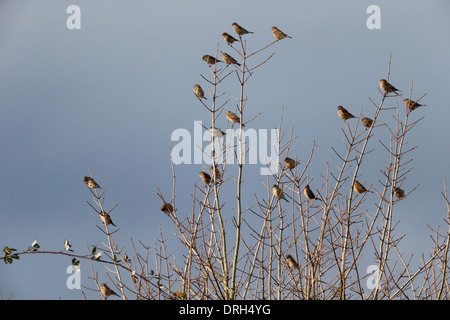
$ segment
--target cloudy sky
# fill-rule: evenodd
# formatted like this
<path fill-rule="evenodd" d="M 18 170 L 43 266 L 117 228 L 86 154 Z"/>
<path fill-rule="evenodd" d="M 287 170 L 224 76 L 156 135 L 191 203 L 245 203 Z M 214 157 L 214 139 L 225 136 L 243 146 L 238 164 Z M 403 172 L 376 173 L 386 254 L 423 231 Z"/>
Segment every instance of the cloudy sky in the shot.
<path fill-rule="evenodd" d="M 133 0 L 26 1 L 2 0 L 0 4 L 0 216 L 0 247 L 9 246 L 23 251 L 36 239 L 43 250 L 63 250 L 64 239 L 68 239 L 77 253 L 86 254 L 88 244 L 101 245 L 105 238 L 95 225 L 101 223 L 86 202 L 92 198 L 81 180 L 90 167 L 99 184 L 108 188 L 105 205 L 110 208 L 119 202 L 112 219 L 120 228 L 115 240 L 123 246 L 130 247 L 130 237 L 152 246 L 158 239 L 160 226 L 170 236 L 172 228 L 167 217 L 158 210 L 162 202 L 157 195 L 157 187 L 168 197 L 172 189 L 172 176 L 168 149 L 174 146 L 170 136 L 175 129 L 184 128 L 193 133 L 194 121 L 209 122 L 209 115 L 193 95 L 192 84 L 201 83 L 205 90 L 208 86 L 200 75 L 209 76 L 209 68 L 200 58 L 205 54 L 215 54 L 217 45 L 226 48 L 221 36 L 223 32 L 232 33 L 231 23 L 235 21 L 255 33 L 246 38 L 249 49 L 257 49 L 274 40 L 270 28 L 274 24 L 294 38 L 279 42 L 256 59 L 263 59 L 274 51 L 274 57 L 254 74 L 246 87 L 247 110 L 251 115 L 261 114 L 249 127 L 260 129 L 277 129 L 282 106 L 285 114 L 284 127 L 294 127 L 298 138 L 291 150 L 300 158 L 306 158 L 314 140 L 317 146 L 309 174 L 319 182 L 327 163 L 339 163 L 330 147 L 342 148 L 341 131 L 342 123 L 336 113 L 336 105 L 343 105 L 356 114 L 373 111 L 369 97 L 379 102 L 378 79 L 387 77 L 389 57 L 392 53 L 391 82 L 408 94 L 413 80 L 413 98 L 428 94 L 422 101 L 428 107 L 415 111 L 411 118 L 425 117 L 409 136 L 410 146 L 419 145 L 413 155 L 413 170 L 405 184 L 406 188 L 420 185 L 415 192 L 396 207 L 396 216 L 403 222 L 396 229 L 399 235 L 406 234 L 402 243 L 405 253 L 419 255 L 429 249 L 429 227 L 443 226 L 447 211 L 441 194 L 444 177 L 450 177 L 449 156 L 450 130 L 446 122 L 449 117 L 450 59 L 450 3 L 444 0 L 422 1 L 365 1 L 358 0 L 336 1 L 232 1 L 225 2 Z M 0 294 L 6 299 L 82 299 L 81 291 L 66 288 L 68 257 L 37 255 L 23 257 L 12 265 L 0 264 Z M 177 165 L 177 206 L 190 208 L 194 181 L 198 181 L 201 164 Z M 81 30 L 67 29 L 67 7 L 75 3 L 81 8 Z M 381 29 L 367 29 L 367 7 L 377 4 L 381 11 Z M 380 164 L 369 160 L 364 169 L 366 179 L 379 180 Z M 246 180 L 260 182 L 258 170 L 249 169 Z M 90 286 L 90 270 L 82 269 L 83 284 Z M 256 187 L 248 182 L 244 190 L 252 198 Z M 229 79 L 229 93 L 238 95 L 236 83 Z M 381 152 L 381 147 L 374 138 L 371 147 Z M 100 266 L 100 281 L 109 281 Z M 228 123 L 222 118 L 216 126 L 225 128 Z M 87 291 L 87 297 L 98 298 L 98 294 Z M 175 241 L 170 244 L 175 252 L 179 244 Z"/>

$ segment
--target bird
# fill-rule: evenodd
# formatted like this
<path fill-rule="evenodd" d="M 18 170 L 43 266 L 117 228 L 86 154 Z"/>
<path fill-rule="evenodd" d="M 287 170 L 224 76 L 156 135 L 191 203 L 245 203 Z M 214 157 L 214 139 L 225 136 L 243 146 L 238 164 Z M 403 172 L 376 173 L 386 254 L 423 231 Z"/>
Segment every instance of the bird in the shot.
<path fill-rule="evenodd" d="M 290 268 L 294 268 L 298 269 L 300 268 L 298 264 L 295 260 L 291 255 L 287 255 L 286 258 L 288 264 Z"/>
<path fill-rule="evenodd" d="M 233 23 L 232 24 L 233 29 L 235 32 L 236 33 L 241 36 L 241 35 L 248 34 L 248 33 L 253 34 L 253 32 L 247 30 L 239 25 L 235 22 Z"/>
<path fill-rule="evenodd" d="M 226 135 L 226 133 L 217 128 L 213 127 L 211 127 L 210 126 L 209 131 L 212 133 L 214 137 L 219 138 L 223 138 L 224 135 Z"/>
<path fill-rule="evenodd" d="M 173 213 L 174 210 L 172 205 L 169 203 L 164 203 L 160 208 L 161 211 L 166 213 L 168 214 Z"/>
<path fill-rule="evenodd" d="M 373 124 L 373 120 L 369 118 L 365 117 L 362 117 L 361 121 L 364 126 L 368 128 L 370 128 Z"/>
<path fill-rule="evenodd" d="M 202 98 L 206 99 L 207 101 L 207 98 L 206 98 L 203 90 L 199 84 L 195 84 L 193 88 L 194 93 L 199 99 Z"/>
<path fill-rule="evenodd" d="M 211 177 L 208 173 L 201 171 L 198 173 L 201 179 L 205 184 L 209 185 L 211 182 Z"/>
<path fill-rule="evenodd" d="M 398 187 L 395 187 L 393 188 L 394 194 L 398 199 L 403 199 L 405 196 L 404 190 Z"/>
<path fill-rule="evenodd" d="M 427 106 L 414 101 L 407 98 L 406 97 L 403 101 L 404 105 L 405 103 L 406 108 L 412 111 L 422 106 Z"/>
<path fill-rule="evenodd" d="M 100 217 L 102 221 L 105 225 L 109 225 L 112 224 L 110 225 L 116 226 L 113 222 L 109 214 L 105 212 L 102 209 L 100 212 Z"/>
<path fill-rule="evenodd" d="M 275 26 L 274 25 L 271 29 L 274 37 L 278 40 L 280 40 L 286 38 L 293 39 L 291 38 L 293 37 L 289 36 L 280 30 Z"/>
<path fill-rule="evenodd" d="M 354 185 L 353 187 L 354 191 L 358 193 L 359 194 L 367 192 L 371 192 L 373 191 L 368 191 L 361 183 L 356 180 L 355 181 Z"/>
<path fill-rule="evenodd" d="M 289 202 L 285 197 L 282 189 L 280 189 L 275 183 L 272 187 L 272 191 L 275 197 L 277 197 L 279 199 L 284 199 L 285 201 Z"/>
<path fill-rule="evenodd" d="M 305 186 L 304 190 L 304 194 L 308 199 L 313 200 L 315 199 L 320 200 L 320 199 L 316 197 L 314 193 L 310 188 L 309 184 Z"/>
<path fill-rule="evenodd" d="M 225 41 L 230 44 L 233 44 L 234 42 L 238 42 L 240 41 L 234 38 L 234 37 L 225 32 L 222 35 L 222 36 L 224 40 Z"/>
<path fill-rule="evenodd" d="M 210 65 L 213 65 L 217 63 L 218 62 L 222 62 L 221 60 L 217 59 L 214 57 L 210 55 L 203 55 L 202 60 L 203 60 Z"/>
<path fill-rule="evenodd" d="M 241 122 L 239 117 L 234 113 L 230 111 L 226 111 L 225 114 L 227 119 L 232 122 L 235 123 L 237 123 L 242 125 L 242 127 L 246 127 L 245 126 L 243 123 L 241 124 Z"/>
<path fill-rule="evenodd" d="M 353 118 L 357 118 L 353 115 L 346 109 L 340 105 L 336 108 L 338 109 L 338 114 L 340 118 L 344 120 L 344 121 Z"/>
<path fill-rule="evenodd" d="M 397 91 L 403 92 L 392 85 L 384 79 L 380 79 L 379 82 L 381 89 L 385 91 L 387 93 L 394 92 L 392 93 L 397 93 Z"/>
<path fill-rule="evenodd" d="M 228 54 L 224 52 L 221 52 L 221 56 L 224 62 L 228 64 L 235 64 L 239 66 L 242 64 L 239 63 L 232 57 Z"/>
<path fill-rule="evenodd" d="M 218 168 L 217 169 L 217 165 L 214 171 L 214 166 L 211 166 L 210 169 L 214 178 L 218 180 L 221 179 L 221 174 Z"/>
<path fill-rule="evenodd" d="M 86 176 L 85 177 L 84 175 L 83 180 L 88 188 L 91 189 L 99 188 L 102 189 L 96 182 L 93 178 Z"/>
<path fill-rule="evenodd" d="M 296 161 L 288 157 L 287 157 L 284 159 L 284 163 L 286 167 L 287 168 L 291 170 L 295 168 L 300 162 L 301 161 Z"/>
<path fill-rule="evenodd" d="M 120 296 L 116 293 L 104 283 L 102 283 L 101 286 L 101 292 L 105 297 L 106 300 L 110 295 L 115 295 L 119 297 Z"/>

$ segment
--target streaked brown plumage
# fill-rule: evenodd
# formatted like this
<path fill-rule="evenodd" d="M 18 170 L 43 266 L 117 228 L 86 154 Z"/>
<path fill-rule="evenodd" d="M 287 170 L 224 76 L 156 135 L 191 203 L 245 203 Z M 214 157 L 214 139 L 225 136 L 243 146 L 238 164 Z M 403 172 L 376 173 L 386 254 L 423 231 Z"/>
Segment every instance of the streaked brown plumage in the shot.
<path fill-rule="evenodd" d="M 394 194 L 398 199 L 403 199 L 405 196 L 404 190 L 398 187 L 395 187 L 393 188 Z"/>
<path fill-rule="evenodd" d="M 236 39 L 232 36 L 225 32 L 222 34 L 224 41 L 225 41 L 230 44 L 233 44 L 234 42 L 238 42 L 240 41 Z"/>
<path fill-rule="evenodd" d="M 346 109 L 340 105 L 336 108 L 338 109 L 338 114 L 340 118 L 344 120 L 344 121 L 353 118 L 357 118 L 353 115 Z"/>
<path fill-rule="evenodd" d="M 373 124 L 373 120 L 369 118 L 365 117 L 362 117 L 361 121 L 364 126 L 368 128 L 370 128 Z"/>
<path fill-rule="evenodd" d="M 381 89 L 387 93 L 392 93 L 390 92 L 397 93 L 398 90 L 399 91 L 401 92 L 402 91 L 398 89 L 384 79 L 380 79 L 379 82 Z"/>
<path fill-rule="evenodd" d="M 227 119 L 232 122 L 235 123 L 236 123 L 240 124 L 241 122 L 240 123 L 240 118 L 234 113 L 230 111 L 226 111 L 225 114 Z M 242 123 L 242 127 L 245 127 L 244 123 L 243 125 Z"/>
<path fill-rule="evenodd" d="M 214 171 L 214 166 L 211 166 L 210 169 L 213 176 L 216 180 L 220 180 L 221 178 L 221 174 L 217 166 L 217 164 L 215 169 Z"/>
<path fill-rule="evenodd" d="M 292 170 L 293 169 L 301 162 L 299 161 L 295 161 L 294 159 L 287 157 L 284 159 L 284 163 L 286 167 L 287 168 Z"/>
<path fill-rule="evenodd" d="M 283 38 L 288 38 L 293 39 L 291 38 L 293 37 L 289 36 L 280 30 L 275 26 L 274 25 L 271 29 L 274 37 L 278 40 L 285 39 Z"/>
<path fill-rule="evenodd" d="M 354 185 L 353 187 L 354 191 L 360 194 L 363 193 L 367 192 L 371 192 L 373 191 L 368 191 L 361 183 L 356 180 L 355 181 Z"/>
<path fill-rule="evenodd" d="M 240 35 L 249 34 L 247 33 L 253 34 L 253 32 L 247 30 L 239 25 L 238 25 L 235 21 L 232 25 L 234 32 L 235 32 L 239 35 Z"/>
<path fill-rule="evenodd" d="M 283 199 L 288 202 L 289 202 L 285 197 L 282 189 L 280 188 L 275 184 L 272 187 L 272 191 L 275 197 L 279 199 Z"/>
<path fill-rule="evenodd" d="M 307 198 L 311 200 L 318 199 L 315 195 L 313 191 L 311 190 L 309 185 L 306 185 L 304 189 L 304 194 Z"/>
<path fill-rule="evenodd" d="M 202 61 L 203 60 L 210 65 L 213 65 L 217 63 L 218 62 L 222 62 L 221 60 L 217 59 L 214 57 L 210 55 L 205 55 L 202 57 Z"/>
<path fill-rule="evenodd" d="M 96 182 L 93 178 L 86 176 L 85 177 L 84 175 L 83 180 L 88 188 L 90 189 L 101 188 Z"/>
<path fill-rule="evenodd" d="M 164 203 L 160 208 L 161 211 L 166 213 L 168 214 L 173 213 L 174 210 L 172 205 L 169 203 Z"/>
<path fill-rule="evenodd" d="M 204 92 L 200 85 L 199 84 L 195 84 L 193 88 L 194 93 L 198 98 L 202 98 L 207 99 L 205 96 Z"/>
<path fill-rule="evenodd" d="M 116 293 L 104 283 L 102 283 L 101 286 L 101 292 L 105 297 L 106 300 L 109 296 L 113 295 L 120 296 Z"/>
<path fill-rule="evenodd" d="M 211 182 L 211 177 L 208 173 L 201 171 L 198 173 L 201 179 L 205 184 L 209 185 Z"/>
<path fill-rule="evenodd" d="M 412 111 L 422 106 L 427 106 L 414 101 L 407 98 L 406 97 L 403 101 L 407 109 L 410 109 L 408 110 Z"/>
<path fill-rule="evenodd" d="M 225 63 L 230 64 L 235 64 L 239 66 L 242 64 L 239 63 L 232 57 L 228 54 L 224 52 L 222 52 L 221 55 L 222 58 Z"/>
<path fill-rule="evenodd" d="M 287 255 L 286 258 L 288 265 L 290 268 L 294 268 L 298 269 L 300 268 L 298 264 L 295 260 L 291 255 Z"/>
<path fill-rule="evenodd" d="M 110 225 L 116 226 L 113 222 L 109 214 L 105 212 L 102 209 L 100 212 L 100 217 L 102 221 L 105 225 L 109 225 L 112 224 Z"/>

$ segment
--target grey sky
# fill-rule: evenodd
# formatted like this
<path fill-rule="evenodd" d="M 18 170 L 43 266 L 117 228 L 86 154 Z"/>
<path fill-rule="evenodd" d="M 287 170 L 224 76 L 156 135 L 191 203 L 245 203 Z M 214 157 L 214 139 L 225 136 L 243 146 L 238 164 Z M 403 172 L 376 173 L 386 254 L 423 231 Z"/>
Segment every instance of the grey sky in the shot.
<path fill-rule="evenodd" d="M 200 74 L 209 76 L 209 69 L 201 59 L 203 54 L 214 54 L 218 43 L 224 48 L 221 32 L 232 32 L 231 23 L 235 21 L 256 33 L 248 37 L 248 49 L 257 49 L 273 40 L 270 28 L 274 24 L 294 38 L 278 43 L 256 59 L 262 59 L 275 50 L 275 56 L 254 74 L 245 91 L 249 99 L 247 110 L 252 115 L 263 114 L 249 126 L 258 129 L 278 128 L 281 107 L 284 106 L 286 129 L 295 126 L 295 134 L 300 137 L 291 150 L 301 158 L 306 157 L 314 140 L 318 144 L 309 173 L 319 184 L 327 163 L 339 162 L 330 147 L 342 148 L 340 129 L 343 123 L 337 118 L 336 107 L 341 104 L 356 114 L 374 111 L 368 97 L 379 102 L 378 79 L 386 77 L 389 55 L 392 54 L 391 82 L 407 93 L 414 82 L 413 98 L 428 94 L 422 101 L 428 106 L 414 114 L 412 118 L 426 117 L 409 136 L 410 145 L 420 145 L 414 153 L 413 169 L 404 187 L 421 186 L 395 209 L 401 222 L 396 232 L 407 235 L 402 242 L 406 253 L 420 254 L 428 249 L 429 231 L 427 225 L 438 226 L 446 216 L 446 208 L 441 194 L 444 177 L 450 177 L 448 162 L 450 134 L 446 121 L 449 117 L 450 59 L 450 3 L 446 1 L 250 1 L 230 1 L 226 8 L 221 2 L 201 1 L 75 1 L 81 7 L 81 30 L 68 30 L 66 9 L 72 1 L 25 1 L 1 0 L 0 5 L 0 162 L 0 245 L 26 249 L 36 238 L 42 249 L 59 250 L 67 237 L 77 252 L 85 255 L 87 243 L 101 245 L 104 236 L 95 225 L 100 223 L 86 202 L 92 198 L 81 180 L 90 166 L 100 185 L 108 187 L 107 206 L 119 205 L 112 218 L 121 229 L 117 235 L 117 242 L 129 248 L 131 238 L 153 245 L 159 236 L 160 225 L 171 240 L 171 226 L 167 217 L 159 211 L 160 201 L 156 194 L 158 186 L 165 195 L 171 192 L 171 170 L 169 160 L 170 139 L 172 131 L 178 128 L 193 129 L 194 120 L 202 120 L 209 126 L 209 116 L 194 97 L 192 87 L 196 82 L 207 88 Z M 70 261 L 62 256 L 25 256 L 11 266 L 0 263 L 0 295 L 17 299 L 80 299 L 80 291 L 66 289 L 66 269 Z M 191 209 L 191 195 L 200 165 L 182 165 L 175 168 L 177 175 L 177 204 Z M 381 7 L 381 30 L 370 30 L 366 28 L 367 7 L 373 3 Z M 376 181 L 380 175 L 377 160 L 369 158 L 363 165 L 365 178 Z M 248 168 L 247 181 L 261 181 L 256 168 Z M 235 82 L 227 79 L 227 91 L 237 94 Z M 85 268 L 82 275 L 84 284 L 91 285 L 87 277 L 91 273 Z M 253 202 L 253 193 L 263 189 L 248 187 L 248 196 Z M 374 138 L 371 147 L 381 152 L 381 147 Z M 87 291 L 88 298 L 97 298 L 98 294 Z M 172 241 L 173 251 L 177 251 L 179 243 Z M 218 127 L 226 128 L 227 123 L 223 119 Z"/>

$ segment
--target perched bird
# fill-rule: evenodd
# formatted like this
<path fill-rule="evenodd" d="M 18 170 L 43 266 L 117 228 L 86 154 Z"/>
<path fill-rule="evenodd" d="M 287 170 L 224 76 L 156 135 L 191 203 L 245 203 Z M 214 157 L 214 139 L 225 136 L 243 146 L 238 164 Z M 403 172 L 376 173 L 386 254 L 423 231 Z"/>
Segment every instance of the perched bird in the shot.
<path fill-rule="evenodd" d="M 233 29 L 238 35 L 242 35 L 250 33 L 251 34 L 253 34 L 253 32 L 251 32 L 242 27 L 235 22 L 232 25 Z"/>
<path fill-rule="evenodd" d="M 338 109 L 338 113 L 339 117 L 345 121 L 345 120 L 353 118 L 357 118 L 353 115 L 346 109 L 340 105 L 336 108 Z"/>
<path fill-rule="evenodd" d="M 363 185 L 356 180 L 355 181 L 354 185 L 353 187 L 354 191 L 360 194 L 363 193 L 367 192 L 371 192 L 373 191 L 368 191 Z"/>
<path fill-rule="evenodd" d="M 221 56 L 224 62 L 228 64 L 235 64 L 239 66 L 242 64 L 239 63 L 232 57 L 228 54 L 223 52 L 221 52 Z"/>
<path fill-rule="evenodd" d="M 100 212 L 100 217 L 102 221 L 105 225 L 109 225 L 112 224 L 110 225 L 116 226 L 113 222 L 109 214 L 105 212 L 102 209 Z"/>
<path fill-rule="evenodd" d="M 205 55 L 202 57 L 202 61 L 203 60 L 210 65 L 213 65 L 217 63 L 218 62 L 222 62 L 221 60 L 217 59 L 214 57 L 210 55 Z"/>
<path fill-rule="evenodd" d="M 373 120 L 369 118 L 365 117 L 362 117 L 361 121 L 364 126 L 368 128 L 370 128 L 373 124 Z"/>
<path fill-rule="evenodd" d="M 272 191 L 275 197 L 277 197 L 279 199 L 284 199 L 285 201 L 289 202 L 285 197 L 282 189 L 280 189 L 275 183 L 272 187 Z"/>
<path fill-rule="evenodd" d="M 205 184 L 209 185 L 211 182 L 211 177 L 208 173 L 201 171 L 198 173 L 201 179 Z"/>
<path fill-rule="evenodd" d="M 284 160 L 284 163 L 286 167 L 287 168 L 292 170 L 293 169 L 300 163 L 300 161 L 296 161 L 288 157 L 287 156 Z"/>
<path fill-rule="evenodd" d="M 287 255 L 286 258 L 288 264 L 290 268 L 294 268 L 298 269 L 300 268 L 298 264 L 295 260 L 291 255 Z"/>
<path fill-rule="evenodd" d="M 274 25 L 271 29 L 274 37 L 278 40 L 280 40 L 286 38 L 293 39 L 291 38 L 293 37 L 289 36 L 280 30 L 275 26 Z"/>
<path fill-rule="evenodd" d="M 230 121 L 234 123 L 236 123 L 240 124 L 241 122 L 239 117 L 234 113 L 230 111 L 226 111 L 225 116 L 226 114 L 226 118 Z M 244 123 L 243 125 L 242 123 L 242 127 L 245 127 Z"/>
<path fill-rule="evenodd" d="M 109 296 L 113 295 L 120 296 L 117 294 L 110 288 L 104 283 L 102 283 L 101 286 L 101 292 L 105 297 L 106 300 Z"/>
<path fill-rule="evenodd" d="M 93 178 L 86 176 L 85 177 L 84 175 L 83 180 L 88 188 L 91 189 L 99 188 L 102 189 L 96 182 Z"/>
<path fill-rule="evenodd" d="M 397 91 L 403 92 L 402 91 L 396 88 L 384 79 L 380 79 L 379 82 L 381 89 L 388 93 L 392 92 L 397 93 Z"/>
<path fill-rule="evenodd" d="M 224 41 L 225 41 L 230 44 L 233 44 L 234 42 L 238 42 L 240 41 L 236 39 L 232 36 L 225 32 L 222 34 Z"/>
<path fill-rule="evenodd" d="M 193 88 L 194 94 L 199 98 L 203 98 L 207 100 L 207 98 L 206 98 L 203 90 L 199 84 L 195 84 Z"/>
<path fill-rule="evenodd" d="M 407 109 L 410 109 L 408 110 L 412 111 L 422 106 L 426 106 L 427 105 L 419 104 L 418 102 L 411 100 L 407 98 L 406 97 L 403 101 Z"/>
<path fill-rule="evenodd" d="M 209 130 L 213 135 L 214 137 L 219 138 L 223 138 L 223 137 L 226 133 L 217 128 L 214 127 L 210 127 Z"/>
<path fill-rule="evenodd" d="M 169 203 L 164 203 L 160 208 L 161 211 L 166 213 L 169 214 L 173 213 L 174 210 L 172 205 Z"/>
<path fill-rule="evenodd" d="M 214 166 L 211 166 L 210 169 L 214 178 L 217 180 L 221 179 L 221 174 L 218 168 L 217 169 L 217 165 L 214 171 Z"/>
<path fill-rule="evenodd" d="M 396 187 L 393 188 L 394 194 L 398 199 L 403 199 L 405 196 L 404 190 L 400 188 Z"/>
<path fill-rule="evenodd" d="M 309 184 L 305 186 L 304 190 L 304 194 L 308 199 L 312 200 L 316 199 L 320 200 L 320 199 L 316 197 L 314 193 L 310 188 Z"/>

